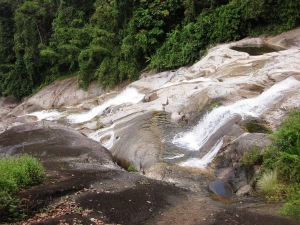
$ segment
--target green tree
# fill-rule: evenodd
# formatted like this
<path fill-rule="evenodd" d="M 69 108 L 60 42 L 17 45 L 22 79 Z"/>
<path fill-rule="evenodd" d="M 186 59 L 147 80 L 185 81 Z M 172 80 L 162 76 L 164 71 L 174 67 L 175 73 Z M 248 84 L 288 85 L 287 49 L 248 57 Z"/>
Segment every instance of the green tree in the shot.
<path fill-rule="evenodd" d="M 15 56 L 13 52 L 14 41 L 13 40 L 14 33 L 14 23 L 13 18 L 14 10 L 13 6 L 10 2 L 6 1 L 2 1 L 1 3 L 0 1 L 0 93 L 4 91 L 5 90 L 5 86 L 3 84 L 5 80 L 5 74 L 6 74 L 10 71 L 13 66 L 15 60 Z"/>
<path fill-rule="evenodd" d="M 39 44 L 47 44 L 50 30 L 51 30 L 51 21 L 53 10 L 49 10 L 52 5 L 50 2 L 32 1 L 26 1 L 18 7 L 14 12 L 13 20 L 15 29 L 13 39 L 10 35 L 10 44 L 13 40 L 13 51 L 15 60 L 14 64 L 10 66 L 8 70 L 2 73 L 2 93 L 6 95 L 13 95 L 20 98 L 20 97 L 31 94 L 33 89 L 37 87 L 43 80 L 43 63 L 40 56 L 39 49 Z"/>
<path fill-rule="evenodd" d="M 60 76 L 66 73 L 73 73 L 78 71 L 78 57 L 81 50 L 87 46 L 91 39 L 88 30 L 84 28 L 88 20 L 88 16 L 93 10 L 93 6 L 90 1 L 66 1 L 60 0 L 59 6 L 56 17 L 53 22 L 53 33 L 51 37 L 49 46 L 47 47 L 43 46 L 41 50 L 41 54 L 44 60 L 49 62 L 52 65 L 51 70 L 52 74 L 56 76 Z"/>

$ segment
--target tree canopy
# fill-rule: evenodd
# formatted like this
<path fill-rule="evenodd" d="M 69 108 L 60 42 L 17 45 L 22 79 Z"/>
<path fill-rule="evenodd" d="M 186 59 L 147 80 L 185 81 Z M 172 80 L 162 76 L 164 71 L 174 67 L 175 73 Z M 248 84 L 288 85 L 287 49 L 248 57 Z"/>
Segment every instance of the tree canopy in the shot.
<path fill-rule="evenodd" d="M 233 41 L 251 35 L 257 35 L 263 33 L 275 34 L 294 27 L 300 23 L 300 2 L 292 0 L 148 0 L 96 0 L 92 1 L 84 0 L 0 0 L 0 94 L 5 95 L 13 95 L 19 98 L 33 93 L 41 87 L 61 77 L 77 76 L 81 87 L 86 88 L 92 80 L 98 80 L 103 87 L 111 87 L 127 79 L 134 80 L 138 78 L 141 70 L 148 68 L 159 70 L 171 69 L 190 64 L 199 59 L 208 45 L 223 42 Z"/>

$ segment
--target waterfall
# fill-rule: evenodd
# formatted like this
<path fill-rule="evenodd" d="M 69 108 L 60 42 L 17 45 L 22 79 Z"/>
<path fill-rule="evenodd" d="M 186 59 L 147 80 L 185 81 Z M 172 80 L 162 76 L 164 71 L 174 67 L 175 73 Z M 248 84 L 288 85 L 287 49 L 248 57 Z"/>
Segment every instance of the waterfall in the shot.
<path fill-rule="evenodd" d="M 183 132 L 178 134 L 173 138 L 172 143 L 179 146 L 183 147 L 191 151 L 198 151 L 214 133 L 228 121 L 234 117 L 234 116 L 239 115 L 244 118 L 248 116 L 252 116 L 256 117 L 261 115 L 270 105 L 274 105 L 274 102 L 282 100 L 284 96 L 283 93 L 293 89 L 298 89 L 300 85 L 299 81 L 292 77 L 290 77 L 274 85 L 269 89 L 264 92 L 260 95 L 256 97 L 249 99 L 241 100 L 231 105 L 223 106 L 216 108 L 206 115 L 203 118 L 193 129 L 187 132 Z"/>
<path fill-rule="evenodd" d="M 214 158 L 215 157 L 222 146 L 223 142 L 222 138 L 221 140 L 219 140 L 209 152 L 200 159 L 198 158 L 193 158 L 189 159 L 186 161 L 179 164 L 181 166 L 192 167 L 201 168 L 205 168 Z"/>
<path fill-rule="evenodd" d="M 127 103 L 129 103 L 133 104 L 137 103 L 143 99 L 144 95 L 139 93 L 135 88 L 126 88 L 126 89 L 114 98 L 109 100 L 101 105 L 98 106 L 90 110 L 89 112 L 81 114 L 74 114 L 70 115 L 67 117 L 67 121 L 72 124 L 80 123 L 88 121 L 99 115 L 106 109 L 114 105 L 119 105 Z"/>

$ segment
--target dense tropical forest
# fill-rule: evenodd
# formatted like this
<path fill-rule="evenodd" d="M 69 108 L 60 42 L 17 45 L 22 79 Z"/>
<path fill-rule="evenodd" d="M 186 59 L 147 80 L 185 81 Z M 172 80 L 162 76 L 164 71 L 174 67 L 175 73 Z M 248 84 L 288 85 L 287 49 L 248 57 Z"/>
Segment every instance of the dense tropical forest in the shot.
<path fill-rule="evenodd" d="M 103 87 L 111 87 L 125 80 L 134 80 L 139 77 L 140 71 L 147 69 L 166 70 L 193 63 L 202 56 L 209 45 L 218 43 L 231 41 L 264 33 L 275 34 L 294 27 L 300 23 L 300 1 L 291 0 L 148 0 L 34 0 L 0 0 L 0 94 L 5 95 L 13 95 L 19 98 L 29 95 L 55 80 L 77 75 L 81 87 L 86 88 L 91 81 L 98 80 Z"/>

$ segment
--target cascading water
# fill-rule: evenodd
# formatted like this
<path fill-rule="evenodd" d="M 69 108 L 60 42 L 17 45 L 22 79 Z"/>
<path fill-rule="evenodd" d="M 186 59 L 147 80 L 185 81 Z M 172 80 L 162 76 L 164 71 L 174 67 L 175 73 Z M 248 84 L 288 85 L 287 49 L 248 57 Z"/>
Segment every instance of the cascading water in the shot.
<path fill-rule="evenodd" d="M 264 92 L 260 95 L 254 98 L 249 99 L 241 100 L 231 105 L 227 106 L 222 106 L 215 109 L 204 117 L 191 131 L 180 133 L 173 138 L 172 143 L 179 146 L 192 151 L 196 151 L 201 150 L 201 148 L 212 135 L 227 122 L 237 115 L 244 117 L 251 116 L 257 117 L 261 115 L 270 105 L 274 104 L 274 102 L 279 101 L 284 97 L 283 92 L 289 92 L 287 91 L 298 89 L 300 86 L 300 82 L 293 77 L 289 77 L 281 82 L 272 86 L 271 88 Z M 211 153 L 210 152 L 203 157 L 201 163 L 199 164 L 202 168 L 201 164 L 206 165 L 206 162 L 212 160 L 212 158 L 207 156 Z M 183 166 L 193 166 L 197 165 L 197 164 L 194 158 L 193 162 L 189 161 L 180 164 Z M 209 155 L 214 157 L 217 153 L 216 150 L 219 145 L 219 150 L 220 148 L 219 144 L 216 144 L 214 154 Z"/>
<path fill-rule="evenodd" d="M 181 166 L 193 167 L 198 168 L 204 168 L 212 161 L 219 151 L 222 146 L 223 142 L 223 141 L 221 138 L 209 152 L 200 159 L 198 158 L 193 158 L 189 159 L 186 161 L 179 164 Z"/>
<path fill-rule="evenodd" d="M 61 113 L 55 110 L 42 110 L 44 111 L 35 112 L 28 114 L 25 115 L 29 116 L 33 116 L 37 117 L 38 122 L 39 121 L 44 120 L 54 121 L 52 120 L 58 120 L 62 115 Z"/>
<path fill-rule="evenodd" d="M 135 88 L 126 88 L 126 89 L 114 98 L 109 100 L 101 105 L 94 108 L 88 112 L 87 113 L 79 114 L 75 114 L 69 115 L 66 120 L 70 123 L 80 123 L 88 121 L 92 119 L 103 112 L 106 109 L 111 106 L 115 105 L 119 105 L 123 104 L 128 103 L 134 104 L 137 103 L 143 99 L 144 95 L 139 93 Z"/>

